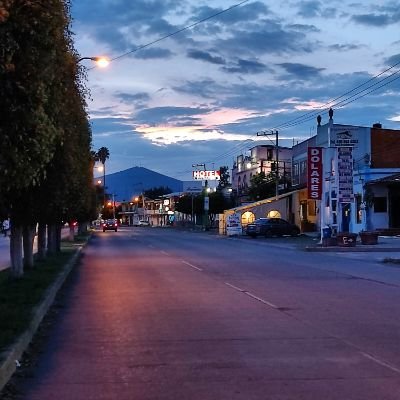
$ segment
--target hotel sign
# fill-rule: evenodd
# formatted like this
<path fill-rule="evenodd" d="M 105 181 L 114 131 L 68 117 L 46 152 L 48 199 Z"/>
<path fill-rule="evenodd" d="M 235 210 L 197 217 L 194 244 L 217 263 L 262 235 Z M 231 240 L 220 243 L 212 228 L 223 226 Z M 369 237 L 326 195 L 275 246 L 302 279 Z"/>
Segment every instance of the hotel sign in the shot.
<path fill-rule="evenodd" d="M 323 161 L 322 163 L 323 155 L 323 147 L 308 147 L 307 177 L 308 199 L 317 200 L 321 200 L 322 196 L 323 176 Z"/>
<path fill-rule="evenodd" d="M 198 171 L 193 171 L 193 179 L 196 180 L 220 180 L 220 171 L 206 170 L 196 170 Z"/>

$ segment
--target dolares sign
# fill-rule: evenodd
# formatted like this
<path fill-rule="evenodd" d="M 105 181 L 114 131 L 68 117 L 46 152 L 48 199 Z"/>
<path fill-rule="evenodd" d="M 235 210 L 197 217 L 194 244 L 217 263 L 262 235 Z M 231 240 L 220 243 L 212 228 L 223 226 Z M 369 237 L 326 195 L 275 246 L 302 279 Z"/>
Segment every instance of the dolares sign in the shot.
<path fill-rule="evenodd" d="M 323 174 L 323 166 L 322 162 L 323 152 L 323 147 L 308 147 L 307 179 L 308 195 L 308 199 L 317 200 L 321 200 L 322 196 Z"/>
<path fill-rule="evenodd" d="M 220 180 L 220 171 L 203 170 L 199 170 L 197 171 L 193 171 L 193 179 L 196 180 Z"/>

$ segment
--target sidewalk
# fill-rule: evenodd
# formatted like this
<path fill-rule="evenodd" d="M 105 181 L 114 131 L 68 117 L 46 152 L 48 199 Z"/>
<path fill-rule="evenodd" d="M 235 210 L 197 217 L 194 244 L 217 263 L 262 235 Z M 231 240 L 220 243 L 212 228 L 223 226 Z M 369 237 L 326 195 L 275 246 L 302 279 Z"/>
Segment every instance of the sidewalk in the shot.
<path fill-rule="evenodd" d="M 318 241 L 314 234 L 314 243 L 311 242 L 309 245 L 305 246 L 305 251 L 324 252 L 400 252 L 400 237 L 396 236 L 379 236 L 378 240 L 378 244 L 374 245 L 363 245 L 359 239 L 356 241 L 356 245 L 353 247 L 331 246 L 324 246 Z"/>

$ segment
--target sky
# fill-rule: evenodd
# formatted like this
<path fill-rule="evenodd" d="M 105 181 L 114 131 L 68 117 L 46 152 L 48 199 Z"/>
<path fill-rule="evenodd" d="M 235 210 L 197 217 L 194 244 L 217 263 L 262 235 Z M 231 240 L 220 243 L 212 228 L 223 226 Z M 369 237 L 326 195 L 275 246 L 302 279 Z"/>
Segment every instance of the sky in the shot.
<path fill-rule="evenodd" d="M 137 166 L 144 167 L 180 180 L 190 180 L 194 164 L 203 164 L 210 170 L 232 165 L 237 156 L 260 144 L 274 144 L 274 136 L 261 136 L 256 133 L 278 131 L 280 145 L 289 147 L 316 134 L 316 115 L 322 115 L 322 125 L 328 121 L 327 111 L 332 105 L 335 123 L 369 126 L 380 121 L 384 128 L 400 129 L 400 1 L 341 1 L 211 0 L 96 0 L 73 0 L 71 12 L 75 46 L 81 57 L 106 56 L 112 60 L 106 69 L 96 68 L 90 60 L 81 61 L 87 72 L 87 85 L 91 93 L 88 108 L 93 134 L 93 150 L 106 146 L 111 153 L 106 165 L 107 174 Z"/>

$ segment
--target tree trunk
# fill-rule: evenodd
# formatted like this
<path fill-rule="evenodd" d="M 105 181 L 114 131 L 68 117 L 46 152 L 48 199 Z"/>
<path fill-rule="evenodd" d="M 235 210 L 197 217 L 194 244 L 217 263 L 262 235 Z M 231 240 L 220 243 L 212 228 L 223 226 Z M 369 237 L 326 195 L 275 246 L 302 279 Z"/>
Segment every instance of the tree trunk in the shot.
<path fill-rule="evenodd" d="M 11 265 L 10 272 L 12 278 L 19 278 L 23 276 L 24 272 L 23 268 L 22 247 L 22 226 L 16 226 L 13 222 L 11 226 L 10 247 L 10 253 Z"/>
<path fill-rule="evenodd" d="M 72 222 L 70 223 L 69 224 L 69 234 L 68 239 L 71 243 L 72 242 L 74 241 L 75 231 L 75 226 Z"/>
<path fill-rule="evenodd" d="M 48 225 L 47 245 L 47 254 L 55 254 L 57 251 L 57 229 L 56 224 L 52 224 Z"/>
<path fill-rule="evenodd" d="M 56 251 L 59 252 L 61 251 L 61 238 L 62 226 L 59 222 L 57 225 L 56 223 Z"/>
<path fill-rule="evenodd" d="M 87 233 L 89 224 L 88 222 L 83 222 L 78 224 L 78 234 L 83 234 Z"/>
<path fill-rule="evenodd" d="M 44 260 L 46 256 L 46 234 L 47 228 L 46 224 L 42 223 L 39 223 L 38 228 L 37 244 L 38 248 L 37 255 L 38 260 Z"/>
<path fill-rule="evenodd" d="M 33 250 L 33 246 L 36 230 L 34 225 L 23 226 L 23 260 L 24 268 L 33 268 L 34 266 Z"/>

